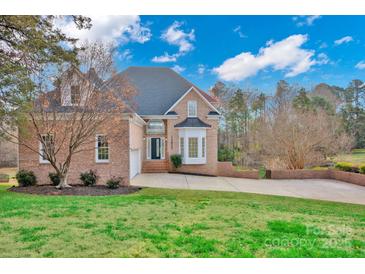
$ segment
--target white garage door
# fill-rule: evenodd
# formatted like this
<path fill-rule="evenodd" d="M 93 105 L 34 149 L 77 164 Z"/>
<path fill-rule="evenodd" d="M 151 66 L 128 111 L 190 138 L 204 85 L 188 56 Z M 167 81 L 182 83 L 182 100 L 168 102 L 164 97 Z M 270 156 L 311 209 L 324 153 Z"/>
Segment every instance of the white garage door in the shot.
<path fill-rule="evenodd" d="M 130 179 L 131 179 L 135 176 L 140 173 L 140 167 L 141 169 L 140 160 L 140 150 L 138 149 L 133 149 L 135 150 L 130 150 Z"/>

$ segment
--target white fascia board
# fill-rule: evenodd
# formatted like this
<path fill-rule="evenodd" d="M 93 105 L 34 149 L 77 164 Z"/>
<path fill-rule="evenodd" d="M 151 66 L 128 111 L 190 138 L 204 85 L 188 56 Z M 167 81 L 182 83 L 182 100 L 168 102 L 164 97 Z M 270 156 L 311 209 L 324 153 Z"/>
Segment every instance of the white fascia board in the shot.
<path fill-rule="evenodd" d="M 141 124 L 141 125 L 145 125 L 146 123 L 142 117 L 136 113 L 133 114 L 133 118 L 134 118 L 139 121 L 137 122 Z"/>
<path fill-rule="evenodd" d="M 204 101 L 215 111 L 219 113 L 220 113 L 203 95 L 193 86 L 187 90 L 170 108 L 165 112 L 165 115 L 175 107 L 185 96 L 193 90 L 194 91 L 200 96 L 203 100 Z"/>

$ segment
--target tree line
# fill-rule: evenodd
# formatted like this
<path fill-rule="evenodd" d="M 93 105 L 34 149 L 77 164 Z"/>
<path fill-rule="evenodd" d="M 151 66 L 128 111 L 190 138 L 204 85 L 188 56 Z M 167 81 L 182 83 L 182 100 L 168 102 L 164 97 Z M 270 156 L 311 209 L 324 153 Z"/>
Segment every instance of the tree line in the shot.
<path fill-rule="evenodd" d="M 235 86 L 231 86 L 218 81 L 210 90 L 211 94 L 218 98 L 222 119 L 219 130 L 219 161 L 229 160 L 240 166 L 257 168 L 261 166 L 272 168 L 301 169 L 310 166 L 325 165 L 330 157 L 340 153 L 347 152 L 353 148 L 365 148 L 365 84 L 360 80 L 352 80 L 347 87 L 332 86 L 322 83 L 309 90 L 297 85 L 291 85 L 282 79 L 277 84 L 276 89 L 273 95 L 268 95 L 256 89 L 245 89 Z"/>

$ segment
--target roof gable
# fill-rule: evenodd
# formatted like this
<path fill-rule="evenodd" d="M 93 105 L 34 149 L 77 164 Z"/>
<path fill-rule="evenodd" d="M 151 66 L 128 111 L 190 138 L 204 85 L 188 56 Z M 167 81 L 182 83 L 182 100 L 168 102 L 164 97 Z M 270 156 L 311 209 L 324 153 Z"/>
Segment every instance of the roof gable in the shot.
<path fill-rule="evenodd" d="M 129 68 L 113 77 L 105 83 L 105 88 L 113 84 L 113 79 L 116 80 L 116 77 L 123 77 L 129 81 L 136 89 L 137 93 L 132 100 L 135 111 L 140 115 L 164 115 L 171 107 L 177 101 L 192 87 L 195 87 L 196 91 L 207 101 L 211 100 L 214 101 L 212 97 L 197 88 L 191 83 L 182 77 L 172 69 L 163 67 L 129 67 Z"/>
<path fill-rule="evenodd" d="M 193 86 L 190 88 L 172 105 L 171 106 L 165 113 L 166 114 L 174 109 L 189 93 L 194 92 L 195 92 L 201 100 L 211 108 L 211 110 L 218 113 L 219 115 L 219 112 L 209 101 L 202 93 L 202 91 L 201 91 L 194 86 Z"/>

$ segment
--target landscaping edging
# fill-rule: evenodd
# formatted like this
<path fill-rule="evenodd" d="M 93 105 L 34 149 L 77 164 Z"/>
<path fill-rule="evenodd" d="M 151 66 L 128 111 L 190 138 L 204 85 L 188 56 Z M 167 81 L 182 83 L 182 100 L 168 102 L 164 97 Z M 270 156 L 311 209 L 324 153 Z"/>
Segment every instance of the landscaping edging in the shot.
<path fill-rule="evenodd" d="M 103 185 L 89 186 L 78 185 L 74 185 L 70 188 L 58 189 L 52 185 L 35 185 L 37 186 L 17 187 L 14 186 L 8 189 L 8 190 L 13 192 L 29 194 L 46 195 L 60 195 L 83 196 L 96 196 L 119 195 L 125 195 L 134 193 L 140 190 L 141 187 L 130 186 L 126 187 L 121 187 L 114 189 L 110 189 Z"/>

